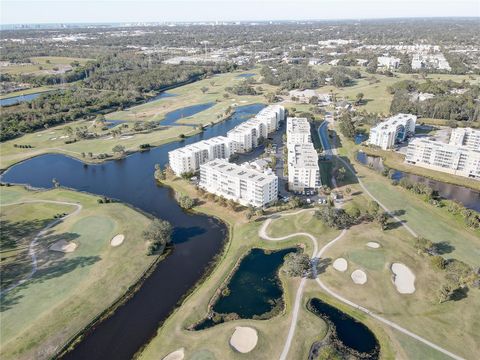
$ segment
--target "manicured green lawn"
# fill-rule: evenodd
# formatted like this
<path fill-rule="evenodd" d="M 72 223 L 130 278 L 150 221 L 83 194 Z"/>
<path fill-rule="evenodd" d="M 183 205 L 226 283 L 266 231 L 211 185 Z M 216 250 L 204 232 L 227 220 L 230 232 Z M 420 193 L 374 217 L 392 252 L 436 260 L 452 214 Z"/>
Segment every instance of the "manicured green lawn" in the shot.
<path fill-rule="evenodd" d="M 363 224 L 352 227 L 341 241 L 327 250 L 325 256 L 334 260 L 340 256 L 348 260 L 348 270 L 342 273 L 330 267 L 321 277 L 332 290 L 419 335 L 451 351 L 467 358 L 474 358 L 480 336 L 475 330 L 480 325 L 480 317 L 475 304 L 480 301 L 480 292 L 473 288 L 468 291 L 467 297 L 460 300 L 438 304 L 436 295 L 440 285 L 445 279 L 445 272 L 434 270 L 426 258 L 417 254 L 413 246 L 413 237 L 401 227 L 384 231 L 376 224 Z M 416 276 L 415 283 L 416 292 L 412 294 L 399 294 L 392 282 L 390 266 L 393 262 L 399 262 L 408 266 Z M 365 285 L 355 285 L 349 276 L 355 269 L 363 269 L 369 279 Z M 365 246 L 368 241 L 375 241 L 381 244 L 381 249 L 372 249 Z M 402 341 L 400 344 L 404 351 L 408 351 Z M 395 331 L 391 334 L 396 338 L 399 333 Z"/>
<path fill-rule="evenodd" d="M 54 69 L 55 68 L 61 68 L 71 64 L 73 61 L 77 61 L 82 65 L 92 59 L 80 58 L 66 57 L 44 56 L 30 58 L 31 63 L 23 65 L 10 65 L 1 69 L 3 73 L 16 75 L 17 74 L 34 74 L 38 75 Z"/>
<path fill-rule="evenodd" d="M 146 244 L 141 234 L 143 230 L 151 221 L 145 216 L 120 203 L 106 204 L 97 204 L 97 197 L 61 189 L 34 192 L 25 190 L 19 187 L 2 188 L 2 195 L 12 192 L 10 198 L 17 202 L 25 200 L 53 200 L 79 203 L 84 207 L 78 214 L 67 219 L 52 228 L 39 240 L 35 250 L 38 262 L 38 269 L 31 279 L 17 287 L 3 296 L 0 316 L 1 338 L 1 347 L 0 356 L 4 359 L 47 359 L 72 336 L 79 331 L 123 294 L 151 264 L 155 258 L 146 255 Z M 55 212 L 73 212 L 72 206 L 34 203 L 18 206 L 2 206 L 3 220 L 17 224 L 21 222 L 45 219 L 49 221 Z M 76 251 L 69 253 L 53 252 L 48 246 L 60 240 L 73 241 L 77 246 Z M 41 228 L 41 223 L 27 231 L 20 241 L 14 242 L 22 249 L 14 249 L 21 255 L 30 238 Z M 125 234 L 125 242 L 117 247 L 111 247 L 110 240 L 117 234 Z M 31 266 L 30 257 L 25 255 L 8 259 L 11 261 L 23 261 L 29 273 Z M 2 268 L 5 263 L 2 255 Z"/>
<path fill-rule="evenodd" d="M 95 155 L 102 153 L 112 154 L 112 148 L 116 145 L 123 145 L 127 151 L 138 151 L 140 144 L 149 144 L 153 146 L 158 146 L 168 142 L 178 140 L 180 135 L 190 136 L 196 134 L 200 131 L 192 126 L 166 126 L 150 132 L 135 133 L 133 136 L 113 137 L 106 134 L 110 131 L 101 131 L 98 127 L 94 128 L 91 122 L 81 120 L 26 135 L 0 144 L 0 151 L 2 155 L 0 159 L 0 169 L 4 169 L 23 160 L 46 153 L 60 153 L 75 157 L 85 161 L 97 161 L 88 157 L 89 151 Z M 225 87 L 230 86 L 241 80 L 237 76 L 243 72 L 221 74 L 221 75 L 189 84 L 169 91 L 177 96 L 165 98 L 134 107 L 128 110 L 116 112 L 106 115 L 107 119 L 128 121 L 128 132 L 132 132 L 134 121 L 143 121 L 162 120 L 167 113 L 183 107 L 210 102 L 215 102 L 214 106 L 191 117 L 179 120 L 179 124 L 185 123 L 199 125 L 205 125 L 222 121 L 225 117 L 226 108 L 257 103 L 265 103 L 264 95 L 246 96 L 230 96 L 227 100 L 223 97 Z M 67 139 L 64 130 L 67 125 L 73 128 L 84 126 L 104 137 L 95 139 L 81 140 L 71 144 L 64 144 Z M 271 87 L 259 83 L 256 87 L 261 85 L 265 92 L 271 91 Z M 23 148 L 15 147 L 14 145 L 31 145 L 33 148 Z M 200 90 L 203 86 L 210 88 L 205 94 Z M 82 153 L 88 154 L 83 157 Z"/>

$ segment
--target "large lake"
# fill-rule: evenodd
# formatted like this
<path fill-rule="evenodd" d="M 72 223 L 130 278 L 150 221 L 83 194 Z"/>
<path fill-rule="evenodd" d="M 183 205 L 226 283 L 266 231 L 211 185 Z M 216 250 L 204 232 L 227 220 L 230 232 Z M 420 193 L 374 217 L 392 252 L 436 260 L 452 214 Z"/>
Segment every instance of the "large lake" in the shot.
<path fill-rule="evenodd" d="M 119 359 L 130 359 L 155 333 L 159 326 L 168 316 L 178 303 L 201 278 L 214 257 L 222 251 L 227 235 L 227 228 L 223 223 L 213 218 L 183 211 L 174 199 L 171 189 L 157 185 L 153 177 L 154 167 L 158 162 L 162 167 L 167 163 L 169 151 L 194 142 L 220 135 L 225 135 L 227 131 L 259 112 L 265 106 L 261 104 L 238 106 L 231 118 L 216 125 L 207 128 L 204 132 L 181 141 L 167 144 L 148 151 L 136 153 L 118 161 L 110 161 L 97 165 L 87 165 L 77 160 L 64 155 L 52 154 L 39 156 L 13 166 L 3 174 L 1 181 L 51 189 L 53 177 L 57 179 L 62 186 L 114 198 L 134 206 L 157 217 L 170 221 L 174 227 L 173 239 L 174 247 L 172 254 L 158 264 L 151 276 L 146 279 L 139 291 L 124 304 L 109 318 L 103 321 L 85 337 L 76 348 L 64 357 L 68 359 Z"/>

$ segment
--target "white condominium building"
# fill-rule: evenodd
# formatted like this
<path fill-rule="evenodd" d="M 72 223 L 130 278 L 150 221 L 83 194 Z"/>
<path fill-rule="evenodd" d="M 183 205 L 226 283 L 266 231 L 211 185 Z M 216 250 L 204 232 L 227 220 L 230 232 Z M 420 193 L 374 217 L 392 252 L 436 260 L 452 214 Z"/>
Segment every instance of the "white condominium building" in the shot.
<path fill-rule="evenodd" d="M 400 59 L 398 58 L 392 57 L 382 56 L 377 58 L 378 67 L 381 68 L 392 69 L 396 69 L 399 67 L 400 63 Z"/>
<path fill-rule="evenodd" d="M 321 186 L 320 173 L 318 162 L 318 155 L 312 143 L 303 143 L 299 144 L 288 144 L 288 179 L 289 189 L 292 191 L 303 191 L 306 189 L 314 189 Z"/>
<path fill-rule="evenodd" d="M 472 150 L 465 146 L 448 144 L 420 138 L 410 141 L 408 147 L 405 162 L 411 164 L 456 175 L 472 178 L 480 180 L 480 149 Z"/>
<path fill-rule="evenodd" d="M 314 189 L 321 186 L 320 173 L 318 162 L 318 155 L 311 140 L 310 124 L 306 118 L 288 118 L 286 127 L 288 156 L 288 183 L 290 191 L 303 191 L 306 189 Z"/>
<path fill-rule="evenodd" d="M 454 128 L 451 134 L 449 143 L 453 145 L 461 146 L 465 146 L 471 150 L 480 150 L 480 131 L 472 128 Z"/>
<path fill-rule="evenodd" d="M 278 130 L 279 122 L 285 118 L 285 111 L 283 107 L 278 105 L 272 105 L 263 109 L 254 117 L 235 127 L 227 133 L 227 137 L 237 143 L 237 152 L 248 152 L 259 145 L 259 140 L 262 136 L 265 140 L 270 133 Z"/>
<path fill-rule="evenodd" d="M 398 114 L 393 116 L 371 128 L 369 139 L 369 144 L 378 146 L 385 150 L 392 148 L 396 143 L 403 142 L 409 136 L 414 134 L 417 116 L 410 114 Z"/>
<path fill-rule="evenodd" d="M 201 165 L 213 159 L 228 159 L 236 150 L 236 146 L 235 142 L 228 138 L 223 136 L 220 136 L 197 142 L 169 152 L 169 163 L 171 168 L 178 177 L 185 173 L 195 172 L 198 171 Z"/>
<path fill-rule="evenodd" d="M 289 117 L 287 120 L 286 130 L 287 136 L 287 144 L 302 144 L 311 143 L 311 136 L 310 125 L 307 119 L 303 118 Z"/>
<path fill-rule="evenodd" d="M 200 181 L 199 186 L 207 191 L 234 201 L 246 206 L 262 207 L 276 201 L 278 196 L 278 178 L 271 171 L 261 172 L 248 167 L 234 164 L 222 159 L 218 159 L 209 162 L 200 166 Z"/>

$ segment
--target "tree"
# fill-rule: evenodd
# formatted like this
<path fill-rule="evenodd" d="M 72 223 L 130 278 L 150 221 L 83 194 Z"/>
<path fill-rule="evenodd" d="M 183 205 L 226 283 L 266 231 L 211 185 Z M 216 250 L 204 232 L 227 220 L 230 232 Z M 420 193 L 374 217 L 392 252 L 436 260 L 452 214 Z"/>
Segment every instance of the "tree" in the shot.
<path fill-rule="evenodd" d="M 195 204 L 195 200 L 186 195 L 180 195 L 178 198 L 178 202 L 180 206 L 184 209 L 188 210 L 192 208 Z"/>
<path fill-rule="evenodd" d="M 368 213 L 373 216 L 376 216 L 380 208 L 379 204 L 376 202 L 377 201 L 371 200 L 368 205 Z"/>
<path fill-rule="evenodd" d="M 439 303 L 442 303 L 451 300 L 452 296 L 458 288 L 453 282 L 447 280 L 446 282 L 441 285 L 437 293 L 437 298 Z"/>
<path fill-rule="evenodd" d="M 346 174 L 346 170 L 343 166 L 341 167 L 337 170 L 336 176 L 339 181 L 345 180 L 344 179 Z"/>
<path fill-rule="evenodd" d="M 167 220 L 154 219 L 143 233 L 143 238 L 149 242 L 148 254 L 152 254 L 158 250 L 162 248 L 171 242 L 171 238 L 173 230 L 172 226 Z"/>
<path fill-rule="evenodd" d="M 53 186 L 56 188 L 58 188 L 60 185 L 59 181 L 55 178 L 53 178 L 52 181 Z"/>
<path fill-rule="evenodd" d="M 381 231 L 386 230 L 388 222 L 389 217 L 388 213 L 384 212 L 379 212 L 375 217 L 376 222 L 380 225 Z"/>
<path fill-rule="evenodd" d="M 63 133 L 67 136 L 69 137 L 73 135 L 74 133 L 73 128 L 70 126 L 65 126 L 63 129 Z"/>
<path fill-rule="evenodd" d="M 362 92 L 360 92 L 356 94 L 356 100 L 355 104 L 357 105 L 361 105 L 363 101 L 364 95 Z"/>
<path fill-rule="evenodd" d="M 356 129 L 354 124 L 351 118 L 351 116 L 349 112 L 345 112 L 340 116 L 339 121 L 339 130 L 345 137 L 353 139 L 354 138 L 356 133 Z"/>
<path fill-rule="evenodd" d="M 158 181 L 165 180 L 166 176 L 165 172 L 163 171 L 162 170 L 160 164 L 155 164 L 155 169 L 154 176 Z"/>
<path fill-rule="evenodd" d="M 204 95 L 209 89 L 209 88 L 204 86 L 200 88 L 201 91 Z"/>
<path fill-rule="evenodd" d="M 443 257 L 439 255 L 436 255 L 431 257 L 430 261 L 433 267 L 440 270 L 444 270 L 446 266 L 446 261 Z"/>
<path fill-rule="evenodd" d="M 299 277 L 308 276 L 311 272 L 311 262 L 309 256 L 304 253 L 297 252 L 293 252 L 286 255 L 284 259 L 284 263 L 283 270 L 288 276 L 293 277 Z"/>
<path fill-rule="evenodd" d="M 416 237 L 414 243 L 414 247 L 417 251 L 418 253 L 432 255 L 434 252 L 435 247 L 433 242 L 431 240 L 421 237 Z"/>
<path fill-rule="evenodd" d="M 350 187 L 346 187 L 345 191 L 348 196 L 351 192 L 352 191 Z"/>
<path fill-rule="evenodd" d="M 123 154 L 125 151 L 125 147 L 121 145 L 115 145 L 112 149 L 113 152 L 117 154 Z"/>
<path fill-rule="evenodd" d="M 354 223 L 354 219 L 343 209 L 338 209 L 331 206 L 327 206 L 319 209 L 316 213 L 317 218 L 331 228 L 344 229 L 348 227 Z"/>

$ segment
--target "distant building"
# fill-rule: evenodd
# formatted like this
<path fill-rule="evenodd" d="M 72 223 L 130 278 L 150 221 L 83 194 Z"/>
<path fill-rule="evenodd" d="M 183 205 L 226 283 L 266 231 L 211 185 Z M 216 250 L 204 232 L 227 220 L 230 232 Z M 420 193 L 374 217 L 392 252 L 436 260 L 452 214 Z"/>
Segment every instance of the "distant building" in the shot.
<path fill-rule="evenodd" d="M 397 114 L 378 124 L 370 129 L 369 144 L 378 146 L 385 150 L 393 148 L 396 143 L 400 143 L 406 140 L 407 137 L 413 135 L 415 132 L 415 128 L 417 116 L 410 114 Z"/>
<path fill-rule="evenodd" d="M 398 58 L 392 57 L 382 56 L 377 58 L 378 66 L 379 68 L 383 68 L 391 70 L 396 69 L 399 67 L 400 63 L 400 59 Z"/>
<path fill-rule="evenodd" d="M 236 145 L 232 140 L 223 136 L 219 136 L 206 140 L 200 141 L 195 143 L 169 152 L 169 164 L 171 168 L 178 177 L 185 173 L 190 173 L 198 171 L 201 165 L 214 159 L 228 159 L 236 151 Z"/>
<path fill-rule="evenodd" d="M 310 124 L 306 118 L 288 118 L 286 130 L 287 138 L 287 147 L 288 183 L 290 191 L 304 191 L 307 189 L 315 189 L 321 186 L 320 173 L 318 162 L 318 154 L 312 142 L 311 137 Z"/>
<path fill-rule="evenodd" d="M 450 138 L 449 144 L 459 146 L 465 146 L 471 150 L 480 150 L 480 130 L 475 129 L 471 128 L 456 128 L 452 130 Z"/>
<path fill-rule="evenodd" d="M 263 207 L 276 201 L 278 197 L 278 178 L 270 171 L 261 172 L 244 166 L 238 165 L 219 159 L 201 165 L 200 170 L 200 179 L 199 186 L 207 191 L 234 201 L 246 206 Z"/>
<path fill-rule="evenodd" d="M 451 69 L 449 64 L 444 55 L 440 52 L 441 53 L 435 53 L 431 54 L 425 53 L 417 53 L 413 55 L 411 66 L 413 70 L 426 69 L 434 69 L 450 71 Z"/>
<path fill-rule="evenodd" d="M 418 138 L 411 141 L 408 146 L 405 161 L 407 163 L 439 171 L 480 180 L 480 149 L 472 150 L 465 146 L 442 143 L 424 138 Z"/>

